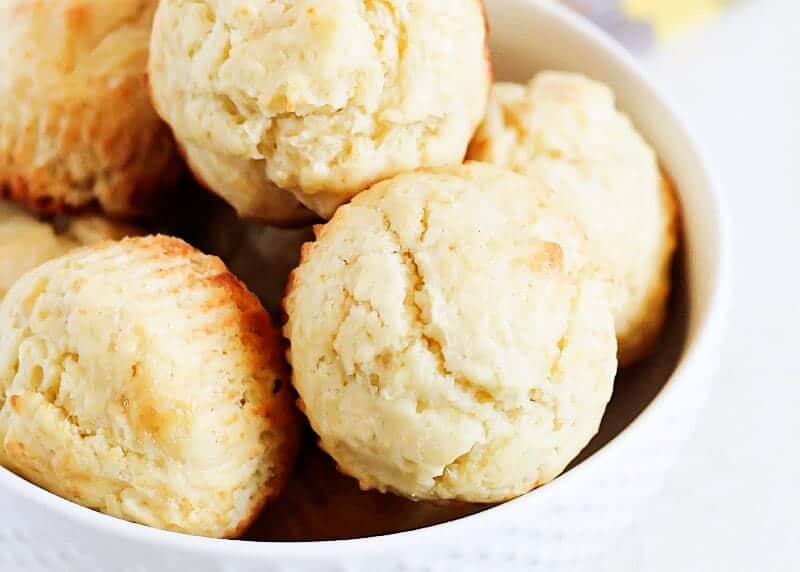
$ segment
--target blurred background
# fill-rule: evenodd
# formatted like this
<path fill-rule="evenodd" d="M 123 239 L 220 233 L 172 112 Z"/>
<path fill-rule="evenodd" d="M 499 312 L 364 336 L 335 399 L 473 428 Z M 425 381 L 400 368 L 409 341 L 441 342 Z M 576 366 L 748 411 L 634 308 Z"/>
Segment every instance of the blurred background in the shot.
<path fill-rule="evenodd" d="M 592 20 L 632 50 L 641 51 L 651 48 L 659 41 L 663 40 L 687 28 L 719 13 L 737 0 L 563 0 L 563 2 L 586 17 Z"/>
<path fill-rule="evenodd" d="M 637 522 L 624 533 L 598 570 L 610 572 L 645 571 L 659 572 L 800 570 L 795 519 L 800 510 L 800 458 L 796 444 L 800 431 L 800 366 L 798 348 L 800 274 L 796 252 L 800 243 L 800 46 L 800 3 L 795 0 L 568 0 L 568 4 L 609 31 L 636 54 L 665 93 L 673 99 L 709 155 L 729 205 L 734 238 L 734 300 L 728 334 L 715 389 L 689 445 L 668 478 L 664 492 L 641 512 Z"/>

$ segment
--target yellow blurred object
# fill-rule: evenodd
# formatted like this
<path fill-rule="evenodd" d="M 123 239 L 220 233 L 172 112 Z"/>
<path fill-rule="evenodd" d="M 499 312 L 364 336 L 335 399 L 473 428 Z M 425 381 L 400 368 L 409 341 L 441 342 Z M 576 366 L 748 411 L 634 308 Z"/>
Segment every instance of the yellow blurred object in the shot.
<path fill-rule="evenodd" d="M 628 18 L 649 21 L 653 26 L 658 37 L 662 37 L 690 23 L 703 19 L 716 13 L 728 4 L 730 0 L 622 0 L 623 11 Z"/>

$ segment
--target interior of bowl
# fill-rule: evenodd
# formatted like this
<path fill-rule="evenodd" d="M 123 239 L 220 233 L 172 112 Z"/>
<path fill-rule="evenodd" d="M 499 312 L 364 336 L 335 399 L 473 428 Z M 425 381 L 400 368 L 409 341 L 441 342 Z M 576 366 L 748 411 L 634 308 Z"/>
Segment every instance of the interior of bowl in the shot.
<path fill-rule="evenodd" d="M 646 409 L 667 383 L 701 329 L 709 311 L 717 283 L 698 278 L 717 274 L 719 222 L 705 172 L 687 135 L 645 80 L 632 68 L 630 60 L 615 46 L 547 0 L 485 0 L 492 28 L 492 49 L 497 79 L 525 81 L 541 69 L 558 69 L 582 72 L 612 86 L 617 93 L 620 107 L 630 114 L 647 139 L 656 147 L 665 170 L 673 177 L 683 208 L 683 252 L 675 266 L 675 283 L 668 322 L 655 355 L 644 362 L 619 374 L 613 398 L 599 433 L 569 469 L 598 453 Z M 385 494 L 361 492 L 354 481 L 337 473 L 331 461 L 315 449 L 313 436 L 308 434 L 296 478 L 281 499 L 266 511 L 244 538 L 255 541 L 306 541 L 369 537 L 414 529 L 460 518 L 489 507 L 484 506 L 419 504 Z M 2 470 L 0 476 L 16 478 Z"/>

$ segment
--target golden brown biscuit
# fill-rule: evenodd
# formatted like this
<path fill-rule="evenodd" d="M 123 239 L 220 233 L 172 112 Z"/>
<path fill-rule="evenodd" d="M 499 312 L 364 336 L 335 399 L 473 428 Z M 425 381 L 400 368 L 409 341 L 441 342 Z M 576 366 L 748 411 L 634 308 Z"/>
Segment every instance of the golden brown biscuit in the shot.
<path fill-rule="evenodd" d="M 31 481 L 63 497 L 114 516 L 165 529 L 214 537 L 238 536 L 258 514 L 265 502 L 277 495 L 287 480 L 298 441 L 298 426 L 279 334 L 256 298 L 214 257 L 204 255 L 179 239 L 153 235 L 85 248 L 40 266 L 16 282 L 0 306 L 0 462 Z"/>
<path fill-rule="evenodd" d="M 296 209 L 298 202 L 324 217 L 372 183 L 418 167 L 459 164 L 486 105 L 492 75 L 486 49 L 486 24 L 481 0 L 390 0 L 378 3 L 349 0 L 303 0 L 298 2 L 239 0 L 163 0 L 156 15 L 151 48 L 150 73 L 154 100 L 161 116 L 172 126 L 194 172 L 242 215 L 285 224 L 308 221 L 309 212 Z"/>
<path fill-rule="evenodd" d="M 586 272 L 584 231 L 555 203 L 552 193 L 537 181 L 480 162 L 449 168 L 401 175 L 363 192 L 319 230 L 316 242 L 304 246 L 302 262 L 291 278 L 285 304 L 293 379 L 303 409 L 320 440 L 320 446 L 334 458 L 342 471 L 358 479 L 362 486 L 418 499 L 494 502 L 512 498 L 556 477 L 595 434 L 611 393 L 616 367 L 616 344 L 605 284 Z"/>
<path fill-rule="evenodd" d="M 674 194 L 660 171 L 655 153 L 639 134 L 626 115 L 616 109 L 614 95 L 608 87 L 578 75 L 559 72 L 542 72 L 526 86 L 506 83 L 496 83 L 486 118 L 476 134 L 468 154 L 469 159 L 489 162 L 525 174 L 535 175 L 555 190 L 584 225 L 589 236 L 590 258 L 611 283 L 612 312 L 615 318 L 621 365 L 628 365 L 644 357 L 654 345 L 664 321 L 670 289 L 670 268 L 677 241 L 677 210 Z"/>
<path fill-rule="evenodd" d="M 56 258 L 78 247 L 97 243 L 106 240 L 114 240 L 142 234 L 142 230 L 134 226 L 104 219 L 98 216 L 65 217 L 49 222 L 41 221 L 16 205 L 0 200 L 0 301 L 16 280 L 26 272 L 51 259 Z"/>
<path fill-rule="evenodd" d="M 96 205 L 114 217 L 130 217 L 149 213 L 158 192 L 172 187 L 181 168 L 170 130 L 157 116 L 150 102 L 146 76 L 150 31 L 157 0 L 10 0 L 0 3 L 0 145 L 0 194 L 44 213 L 81 211 Z"/>

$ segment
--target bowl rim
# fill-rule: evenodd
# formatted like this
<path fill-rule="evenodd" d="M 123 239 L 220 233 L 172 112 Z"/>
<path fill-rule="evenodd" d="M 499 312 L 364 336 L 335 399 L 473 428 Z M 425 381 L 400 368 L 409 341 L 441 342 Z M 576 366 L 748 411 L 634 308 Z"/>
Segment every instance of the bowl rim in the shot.
<path fill-rule="evenodd" d="M 704 369 L 709 351 L 713 351 L 724 329 L 725 319 L 730 300 L 730 278 L 732 271 L 729 216 L 715 176 L 705 153 L 672 103 L 630 53 L 597 26 L 561 4 L 546 0 L 520 0 L 574 34 L 584 37 L 616 60 L 629 74 L 637 77 L 652 98 L 658 102 L 670 121 L 678 128 L 684 143 L 694 152 L 706 181 L 706 191 L 716 214 L 718 247 L 716 272 L 703 278 L 713 281 L 708 308 L 698 323 L 693 343 L 688 345 L 671 376 L 656 396 L 634 420 L 598 451 L 552 482 L 530 494 L 460 519 L 399 533 L 344 540 L 281 542 L 206 538 L 158 529 L 112 517 L 71 502 L 31 483 L 0 466 L 0 488 L 63 516 L 92 530 L 137 542 L 180 550 L 189 553 L 245 558 L 283 558 L 314 561 L 395 550 L 410 543 L 429 543 L 454 537 L 465 531 L 518 508 L 522 504 L 550 498 L 579 480 L 607 455 L 624 446 L 634 433 L 643 432 L 654 416 L 668 408 L 683 380 L 691 379 L 693 371 Z"/>

